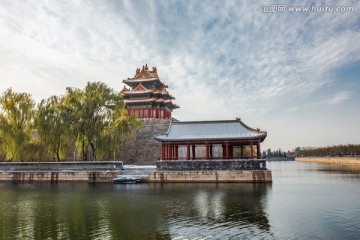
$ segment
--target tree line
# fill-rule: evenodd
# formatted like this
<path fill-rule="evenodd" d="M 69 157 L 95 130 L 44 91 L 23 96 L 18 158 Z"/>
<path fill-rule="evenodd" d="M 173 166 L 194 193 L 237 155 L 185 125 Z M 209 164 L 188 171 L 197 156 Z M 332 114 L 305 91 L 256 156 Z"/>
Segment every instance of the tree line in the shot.
<path fill-rule="evenodd" d="M 360 155 L 360 145 L 349 144 L 347 145 L 339 145 L 314 148 L 316 147 L 302 147 L 304 148 L 297 147 L 295 150 L 296 155 L 299 156 L 356 156 Z"/>
<path fill-rule="evenodd" d="M 287 154 L 280 149 L 273 151 L 270 149 L 266 150 L 268 151 L 263 151 L 262 153 L 262 157 L 265 158 L 280 157 L 287 157 Z"/>
<path fill-rule="evenodd" d="M 109 156 L 110 151 L 114 153 L 118 150 L 121 139 L 128 137 L 131 132 L 141 127 L 141 122 L 137 120 L 135 116 L 128 116 L 121 95 L 103 83 L 97 82 L 88 82 L 85 88 L 66 88 L 65 94 L 60 96 L 52 96 L 36 104 L 29 93 L 17 93 L 10 89 L 6 90 L 0 97 L 0 161 L 42 161 L 46 160 L 61 161 L 72 149 L 76 158 L 84 161 L 100 159 Z"/>

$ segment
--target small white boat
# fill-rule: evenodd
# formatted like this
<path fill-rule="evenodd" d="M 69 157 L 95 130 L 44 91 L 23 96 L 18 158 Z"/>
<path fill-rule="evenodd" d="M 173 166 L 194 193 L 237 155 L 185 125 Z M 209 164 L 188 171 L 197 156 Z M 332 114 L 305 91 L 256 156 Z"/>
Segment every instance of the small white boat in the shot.
<path fill-rule="evenodd" d="M 140 183 L 141 181 L 141 176 L 131 175 L 118 175 L 116 178 L 112 179 L 112 182 L 115 183 L 123 184 L 134 183 Z"/>

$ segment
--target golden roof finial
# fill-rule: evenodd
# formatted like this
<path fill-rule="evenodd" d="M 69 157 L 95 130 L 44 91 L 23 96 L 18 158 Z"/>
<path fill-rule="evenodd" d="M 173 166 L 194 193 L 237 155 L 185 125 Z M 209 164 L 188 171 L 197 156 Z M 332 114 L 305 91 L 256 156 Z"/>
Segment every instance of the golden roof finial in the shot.
<path fill-rule="evenodd" d="M 153 72 L 157 72 L 157 68 L 155 67 L 152 68 Z"/>
<path fill-rule="evenodd" d="M 146 63 L 145 67 L 145 70 L 148 70 L 148 65 Z"/>

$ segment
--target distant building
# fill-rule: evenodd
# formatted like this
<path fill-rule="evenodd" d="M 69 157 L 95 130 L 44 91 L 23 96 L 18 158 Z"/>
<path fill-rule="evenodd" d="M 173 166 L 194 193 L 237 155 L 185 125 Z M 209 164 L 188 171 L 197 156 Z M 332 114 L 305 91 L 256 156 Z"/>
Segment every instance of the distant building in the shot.
<path fill-rule="evenodd" d="M 141 68 L 143 69 L 137 68 L 134 78 L 130 78 L 123 80 L 123 83 L 127 85 L 129 88 L 125 86 L 120 92 L 123 96 L 126 107 L 129 115 L 137 115 L 141 119 L 152 118 L 159 119 L 172 118 L 172 110 L 180 107 L 171 101 L 176 99 L 167 91 L 168 86 L 161 81 L 157 73 L 156 67 L 153 67 L 150 71 L 147 64 Z"/>

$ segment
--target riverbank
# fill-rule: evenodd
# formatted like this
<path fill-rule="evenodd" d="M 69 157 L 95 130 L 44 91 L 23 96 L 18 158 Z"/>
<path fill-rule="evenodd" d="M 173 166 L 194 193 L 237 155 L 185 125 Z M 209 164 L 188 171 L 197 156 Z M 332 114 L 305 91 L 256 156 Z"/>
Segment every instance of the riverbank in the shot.
<path fill-rule="evenodd" d="M 111 182 L 112 179 L 119 174 L 124 171 L 123 161 L 95 161 L 93 162 L 0 162 L 0 181 L 27 182 L 39 181 L 60 182 L 65 181 L 100 182 Z"/>
<path fill-rule="evenodd" d="M 345 164 L 360 164 L 360 157 L 297 157 L 296 156 L 295 161 L 306 162 L 313 162 L 326 163 Z"/>
<path fill-rule="evenodd" d="M 207 182 L 222 183 L 220 182 L 267 183 L 272 182 L 271 170 L 266 169 L 265 159 L 256 160 L 237 160 L 187 161 L 175 160 L 177 161 L 157 161 L 157 166 L 151 165 L 142 166 L 138 165 L 125 165 L 121 162 L 106 161 L 90 162 L 4 162 L 0 163 L 0 181 L 27 182 L 42 181 L 55 182 L 111 182 L 113 178 L 120 174 L 129 175 L 148 175 L 141 180 L 144 182 L 157 182 L 161 183 L 170 182 Z"/>

